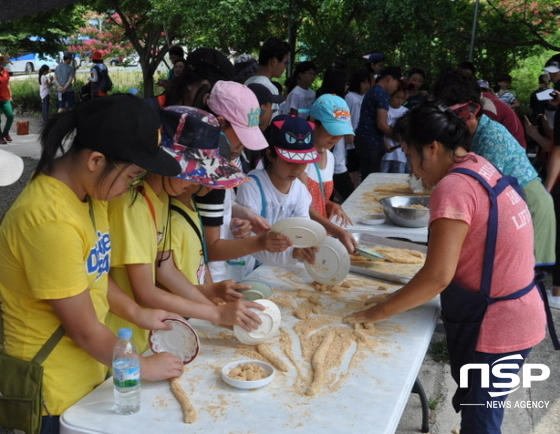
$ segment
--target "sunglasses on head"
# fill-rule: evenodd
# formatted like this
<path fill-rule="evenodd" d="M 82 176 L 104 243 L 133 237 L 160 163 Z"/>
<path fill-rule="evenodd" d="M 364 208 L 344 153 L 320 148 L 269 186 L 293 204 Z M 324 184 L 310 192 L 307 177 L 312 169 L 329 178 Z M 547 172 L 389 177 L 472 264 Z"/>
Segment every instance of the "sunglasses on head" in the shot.
<path fill-rule="evenodd" d="M 476 117 L 476 115 L 481 111 L 481 106 L 477 103 L 471 102 L 467 102 L 469 103 L 456 104 L 448 108 L 456 113 L 461 119 L 467 122 L 471 120 Z"/>

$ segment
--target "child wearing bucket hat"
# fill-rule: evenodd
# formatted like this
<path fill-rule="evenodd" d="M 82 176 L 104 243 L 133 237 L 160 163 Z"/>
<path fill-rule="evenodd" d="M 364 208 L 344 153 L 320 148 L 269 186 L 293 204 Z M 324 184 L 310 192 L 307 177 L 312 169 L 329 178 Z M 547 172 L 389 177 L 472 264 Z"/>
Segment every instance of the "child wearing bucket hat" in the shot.
<path fill-rule="evenodd" d="M 330 94 L 324 94 L 315 101 L 311 109 L 310 115 L 311 119 L 315 124 L 314 143 L 320 158 L 316 163 L 309 164 L 302 178 L 313 198 L 310 213 L 311 218 L 322 224 L 329 233 L 339 239 L 345 246 L 350 253 L 354 252 L 356 245 L 356 241 L 348 231 L 331 221 L 331 219 L 338 219 L 343 226 L 353 223 L 340 206 L 330 200 L 334 189 L 333 175 L 334 171 L 334 156 L 330 150 L 346 135 L 353 135 L 354 133 L 351 122 L 350 112 L 345 100 L 338 96 Z"/>
<path fill-rule="evenodd" d="M 249 173 L 250 180 L 239 187 L 237 193 L 237 203 L 266 218 L 270 225 L 289 217 L 309 218 L 309 211 L 311 203 L 311 196 L 305 185 L 299 179 L 304 172 L 308 164 L 317 162 L 320 158 L 313 142 L 313 124 L 297 116 L 285 115 L 280 115 L 275 117 L 267 132 L 269 147 L 265 150 L 264 159 L 264 169 L 258 169 Z M 296 264 L 299 258 L 314 264 L 315 248 L 304 249 L 292 247 L 281 253 L 258 252 L 252 255 L 259 261 L 265 264 L 277 266 L 291 266 Z"/>
<path fill-rule="evenodd" d="M 216 306 L 196 287 L 186 277 L 175 265 L 175 254 L 180 255 L 184 252 L 174 251 L 172 245 L 172 224 L 170 208 L 170 198 L 186 192 L 195 184 L 213 188 L 230 188 L 239 184 L 245 177 L 240 171 L 217 154 L 220 126 L 214 116 L 200 109 L 189 107 L 172 106 L 159 111 L 163 128 L 162 139 L 162 148 L 180 164 L 181 172 L 176 176 L 163 176 L 149 171 L 142 183 L 126 195 L 112 202 L 109 207 L 109 219 L 113 237 L 113 249 L 110 274 L 123 290 L 145 307 L 166 309 L 186 317 L 193 317 L 227 325 L 241 325 L 249 331 L 260 324 L 259 317 L 248 308 L 261 308 L 251 302 L 233 301 L 222 306 Z M 132 326 L 111 313 L 106 322 L 112 330 Z M 141 351 L 147 348 L 148 336 L 143 330 L 136 330 L 133 338 Z M 225 299 L 237 300 L 234 288 L 222 285 L 220 296 Z"/>
<path fill-rule="evenodd" d="M 180 165 L 158 146 L 159 119 L 156 112 L 145 102 L 130 95 L 116 95 L 84 103 L 77 109 L 60 114 L 50 119 L 41 134 L 42 154 L 32 179 L 5 215 L 0 227 L 0 294 L 6 354 L 29 362 L 52 334 L 59 337 L 66 332 L 66 336 L 58 341 L 55 349 L 41 365 L 44 369 L 43 391 L 47 412 L 56 417 L 105 380 L 117 339 L 104 322 L 109 309 L 144 329 L 170 329 L 162 320 L 171 314 L 167 311 L 143 309 L 121 291 L 108 276 L 112 251 L 106 202 L 128 191 L 148 170 L 170 176 L 180 173 Z M 140 358 L 142 379 L 159 380 L 181 376 L 183 367 L 180 359 L 168 353 Z"/>

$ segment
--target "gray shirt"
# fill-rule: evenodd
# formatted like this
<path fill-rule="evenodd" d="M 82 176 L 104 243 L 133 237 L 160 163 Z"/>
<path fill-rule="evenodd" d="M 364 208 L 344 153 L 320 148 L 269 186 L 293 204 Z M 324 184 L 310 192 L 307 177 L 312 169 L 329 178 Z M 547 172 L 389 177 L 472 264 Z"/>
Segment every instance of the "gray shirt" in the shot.
<path fill-rule="evenodd" d="M 75 70 L 70 64 L 61 63 L 56 66 L 55 71 L 55 75 L 58 82 L 61 86 L 65 86 L 68 81 L 73 77 L 75 77 Z M 74 91 L 71 83 L 65 91 Z"/>

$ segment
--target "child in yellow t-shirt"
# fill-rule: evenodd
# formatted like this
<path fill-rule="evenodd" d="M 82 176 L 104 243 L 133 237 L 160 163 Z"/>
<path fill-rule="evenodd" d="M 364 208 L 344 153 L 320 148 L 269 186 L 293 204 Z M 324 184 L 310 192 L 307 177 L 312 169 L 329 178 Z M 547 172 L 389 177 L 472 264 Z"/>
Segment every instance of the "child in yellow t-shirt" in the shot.
<path fill-rule="evenodd" d="M 246 179 L 239 169 L 218 155 L 218 144 L 220 132 L 219 123 L 213 115 L 196 108 L 180 106 L 170 106 L 161 111 L 161 120 L 163 128 L 162 147 L 181 164 L 182 172 L 178 177 L 166 177 L 149 172 L 141 185 L 135 190 L 113 202 L 109 208 L 109 215 L 113 245 L 110 274 L 126 292 L 135 298 L 144 307 L 168 309 L 183 316 L 204 319 L 224 325 L 239 325 L 250 331 L 260 324 L 259 317 L 248 308 L 262 309 L 261 305 L 241 300 L 233 281 L 210 288 L 202 288 L 204 293 L 191 283 L 175 264 L 175 254 L 184 255 L 182 251 L 176 252 L 172 246 L 172 222 L 169 207 L 170 198 L 186 192 L 195 184 L 218 188 L 232 188 Z M 119 318 L 109 313 L 107 323 L 110 328 L 116 330 L 126 324 Z M 147 349 L 147 334 L 139 330 L 135 340 L 140 349 Z M 206 296 L 220 296 L 229 303 L 217 307 Z"/>
<path fill-rule="evenodd" d="M 43 392 L 45 400 L 44 414 L 50 413 L 55 418 L 105 380 L 117 337 L 103 324 L 109 309 L 144 329 L 171 329 L 162 319 L 172 314 L 166 311 L 143 309 L 123 293 L 108 275 L 111 250 L 106 202 L 123 194 L 149 170 L 166 175 L 177 174 L 181 169 L 174 159 L 158 147 L 159 120 L 148 104 L 131 95 L 114 95 L 92 101 L 49 120 L 41 136 L 43 151 L 34 176 L 7 213 L 0 226 L 0 295 L 6 354 L 22 360 L 30 360 L 62 324 L 65 334 L 44 362 Z M 181 359 L 166 352 L 140 359 L 141 377 L 150 380 L 161 380 L 181 376 L 183 369 Z M 65 138 L 73 134 L 74 138 L 69 147 L 63 146 Z"/>

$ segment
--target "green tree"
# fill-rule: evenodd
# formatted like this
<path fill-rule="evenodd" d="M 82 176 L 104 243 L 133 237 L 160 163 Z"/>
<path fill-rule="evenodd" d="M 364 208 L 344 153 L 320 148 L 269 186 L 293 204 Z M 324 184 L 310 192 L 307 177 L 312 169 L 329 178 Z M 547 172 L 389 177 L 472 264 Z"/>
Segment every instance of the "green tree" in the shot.
<path fill-rule="evenodd" d="M 187 14 L 173 10 L 174 1 L 166 2 L 167 8 L 158 7 L 157 3 L 149 0 L 93 0 L 88 3 L 90 7 L 99 13 L 106 14 L 117 35 L 118 31 L 130 42 L 139 56 L 139 62 L 141 67 L 144 87 L 144 96 L 149 97 L 154 95 L 154 78 L 158 65 L 162 62 L 172 43 L 177 42 L 179 25 L 187 19 Z"/>
<path fill-rule="evenodd" d="M 35 15 L 23 17 L 15 20 L 4 22 L 0 28 L 0 46 L 2 52 L 15 53 L 25 51 L 53 55 L 65 49 L 69 35 L 73 34 L 81 27 L 85 25 L 84 17 L 87 11 L 86 7 L 80 4 L 74 4 L 68 6 L 39 13 Z"/>

